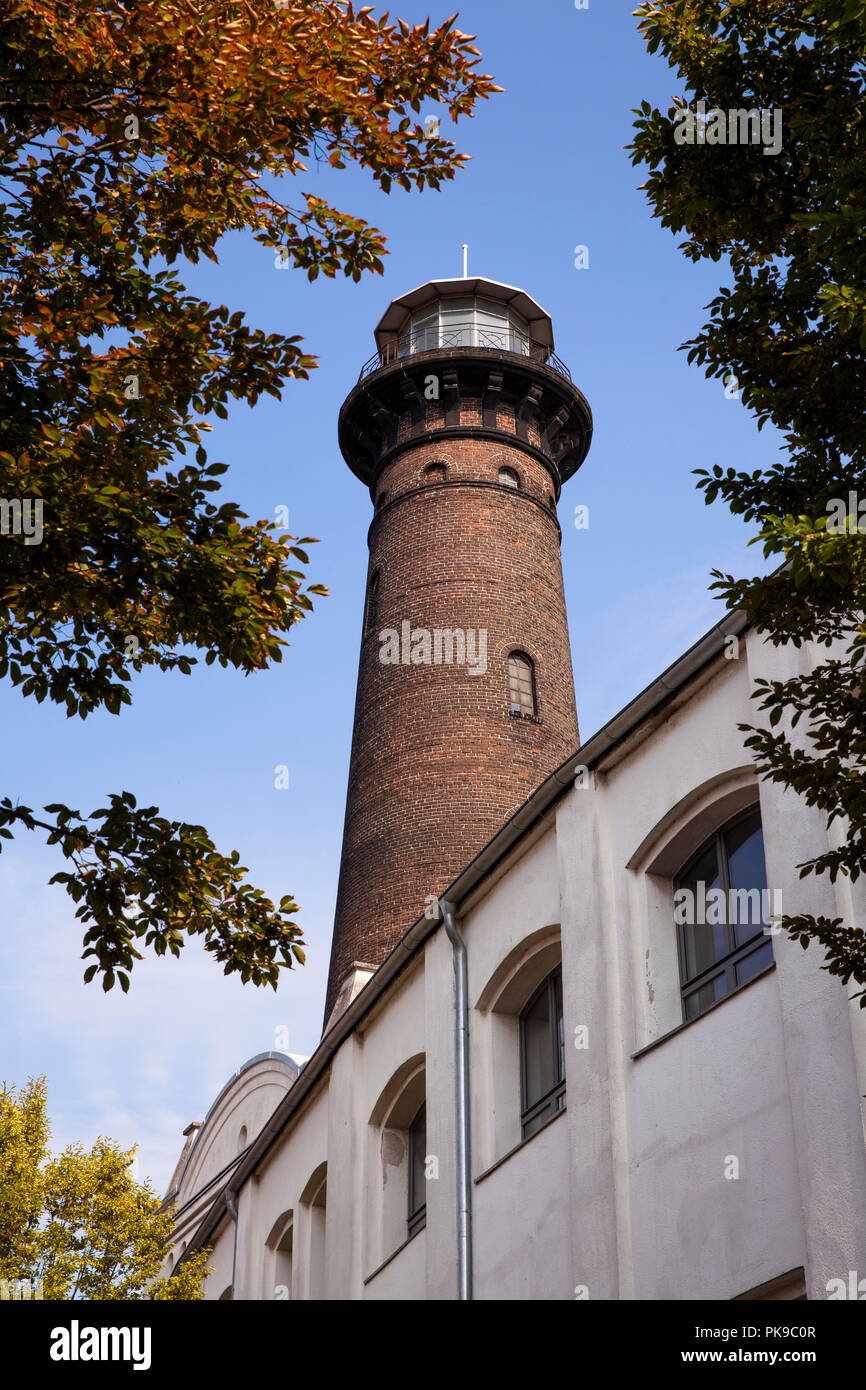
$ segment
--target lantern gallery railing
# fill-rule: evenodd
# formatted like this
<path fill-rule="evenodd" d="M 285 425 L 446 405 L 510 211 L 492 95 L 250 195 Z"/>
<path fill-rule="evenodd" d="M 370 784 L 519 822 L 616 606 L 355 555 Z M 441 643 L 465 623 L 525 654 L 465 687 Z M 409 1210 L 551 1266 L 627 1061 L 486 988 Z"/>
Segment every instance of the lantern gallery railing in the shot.
<path fill-rule="evenodd" d="M 468 321 L 462 325 L 458 323 L 449 332 L 444 332 L 436 325 L 408 333 L 386 345 L 363 365 L 359 376 L 360 380 L 398 360 L 414 354 L 453 348 L 477 348 L 508 352 L 527 357 L 551 368 L 571 382 L 570 370 L 548 347 L 521 334 L 511 327 L 504 327 L 500 330 L 479 328 L 474 322 Z"/>

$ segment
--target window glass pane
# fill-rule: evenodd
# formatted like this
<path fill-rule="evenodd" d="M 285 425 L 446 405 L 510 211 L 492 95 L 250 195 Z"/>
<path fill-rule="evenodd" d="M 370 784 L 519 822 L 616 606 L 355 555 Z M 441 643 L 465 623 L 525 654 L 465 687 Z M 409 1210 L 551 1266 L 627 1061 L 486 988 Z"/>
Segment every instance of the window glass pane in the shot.
<path fill-rule="evenodd" d="M 686 921 L 681 926 L 686 981 L 691 980 L 727 954 L 729 950 L 727 927 L 722 923 L 701 923 L 696 920 L 701 915 L 707 916 L 706 894 L 720 886 L 716 848 L 714 842 L 677 882 L 677 889 L 687 889 L 691 896 L 685 900 Z M 724 909 L 719 915 L 725 917 Z"/>
<path fill-rule="evenodd" d="M 426 328 L 421 328 L 413 331 L 409 350 L 413 353 L 425 352 L 434 350 L 440 346 L 439 331 L 438 324 L 434 324 Z"/>
<path fill-rule="evenodd" d="M 410 1218 L 426 1204 L 425 1169 L 426 1139 L 426 1106 L 423 1106 L 412 1126 L 410 1134 L 411 1151 L 410 1156 L 411 1169 L 410 1188 Z"/>
<path fill-rule="evenodd" d="M 412 316 L 409 338 L 409 351 L 414 352 L 433 350 L 439 346 L 439 319 L 438 306 L 422 311 Z"/>
<path fill-rule="evenodd" d="M 726 979 L 723 971 L 708 982 L 684 997 L 685 1019 L 689 1020 L 698 1016 L 726 994 Z"/>
<path fill-rule="evenodd" d="M 773 955 L 771 942 L 768 940 L 747 955 L 736 964 L 736 978 L 737 984 L 742 984 L 752 978 L 767 966 L 772 963 Z"/>
<path fill-rule="evenodd" d="M 470 297 L 451 299 L 443 302 L 439 307 L 442 323 L 452 323 L 458 320 L 472 320 L 475 308 L 475 301 Z"/>
<path fill-rule="evenodd" d="M 478 345 L 509 350 L 510 332 L 505 308 L 484 300 L 479 300 L 477 304 L 476 317 L 478 332 Z"/>
<path fill-rule="evenodd" d="M 534 715 L 535 711 L 532 672 L 532 668 L 527 660 L 517 657 L 510 657 L 508 663 L 508 677 L 510 709 L 516 713 Z"/>
<path fill-rule="evenodd" d="M 555 1031 L 556 1043 L 555 1050 L 556 1082 L 562 1081 L 565 1076 L 565 1071 L 564 1056 L 565 1058 L 561 974 L 557 973 L 553 982 L 555 1021 Z"/>
<path fill-rule="evenodd" d="M 448 300 L 440 306 L 441 346 L 474 346 L 475 326 L 475 304 L 473 299 Z"/>
<path fill-rule="evenodd" d="M 517 353 L 529 355 L 529 341 L 528 326 L 522 318 L 509 309 L 508 314 L 509 332 L 507 350 Z"/>
<path fill-rule="evenodd" d="M 527 1139 L 545 1124 L 555 1110 L 561 1109 L 561 1105 L 557 1104 L 552 1104 L 544 1107 L 529 1120 L 524 1123 L 522 1128 L 523 1138 Z"/>
<path fill-rule="evenodd" d="M 366 635 L 372 630 L 377 622 L 378 607 L 379 575 L 377 571 L 371 578 L 368 591 L 364 630 Z"/>
<path fill-rule="evenodd" d="M 549 991 L 546 985 L 540 992 L 537 999 L 522 1017 L 524 1060 L 525 1093 L 523 1100 L 523 1110 L 528 1109 L 549 1091 L 555 1083 L 553 1051 L 551 1045 L 551 1024 L 549 1006 Z"/>
<path fill-rule="evenodd" d="M 762 833 L 759 818 L 752 816 L 732 828 L 724 837 L 732 896 L 729 900 L 729 916 L 734 925 L 736 944 L 741 945 L 762 931 L 764 923 L 762 915 L 762 890 L 766 890 L 766 876 Z"/>

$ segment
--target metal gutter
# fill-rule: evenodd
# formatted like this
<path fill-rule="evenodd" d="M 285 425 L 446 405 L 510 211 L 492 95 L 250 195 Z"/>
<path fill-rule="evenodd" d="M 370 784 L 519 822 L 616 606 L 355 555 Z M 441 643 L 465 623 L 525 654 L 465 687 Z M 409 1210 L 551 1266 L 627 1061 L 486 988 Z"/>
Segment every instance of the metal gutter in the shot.
<path fill-rule="evenodd" d="M 231 1299 L 235 1299 L 238 1230 L 238 1213 L 233 1194 L 228 1188 L 225 1192 L 225 1207 L 234 1224 L 234 1231 L 231 1284 Z"/>
<path fill-rule="evenodd" d="M 466 944 L 456 924 L 452 903 L 444 898 L 438 904 L 447 936 L 452 944 L 455 981 L 455 1040 L 457 1187 L 458 1293 L 458 1301 L 470 1301 L 472 1297 L 471 1168 L 468 1022 L 468 976 Z"/>

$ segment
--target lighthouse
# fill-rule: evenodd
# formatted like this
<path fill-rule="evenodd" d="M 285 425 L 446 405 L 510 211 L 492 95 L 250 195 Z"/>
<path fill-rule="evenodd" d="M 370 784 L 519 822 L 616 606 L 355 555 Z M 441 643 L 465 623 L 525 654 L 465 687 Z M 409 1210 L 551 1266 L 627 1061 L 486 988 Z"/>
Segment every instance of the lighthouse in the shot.
<path fill-rule="evenodd" d="M 368 488 L 373 507 L 343 842 L 325 1014 L 326 1029 L 425 909 L 579 742 L 560 553 L 561 535 L 557 512 L 562 487 L 585 460 L 593 431 L 590 406 L 555 353 L 551 318 L 525 291 L 478 277 L 431 281 L 391 302 L 375 331 L 376 350 L 340 409 L 339 447 L 351 471 Z"/>

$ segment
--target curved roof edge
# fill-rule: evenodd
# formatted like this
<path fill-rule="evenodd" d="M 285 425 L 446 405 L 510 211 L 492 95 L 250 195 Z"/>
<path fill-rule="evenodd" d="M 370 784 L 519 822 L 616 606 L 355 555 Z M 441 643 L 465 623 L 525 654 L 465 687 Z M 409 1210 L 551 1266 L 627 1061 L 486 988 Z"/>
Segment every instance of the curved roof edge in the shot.
<path fill-rule="evenodd" d="M 223 1086 L 210 1106 L 189 1147 L 181 1171 L 163 1198 L 163 1204 L 167 1204 L 180 1190 L 187 1169 L 201 1137 L 214 1113 L 222 1100 L 241 1076 L 256 1064 L 269 1059 L 285 1064 L 293 1074 L 292 1081 L 296 1080 L 307 1060 L 299 1055 L 276 1050 L 269 1050 L 255 1055 L 240 1065 Z"/>

